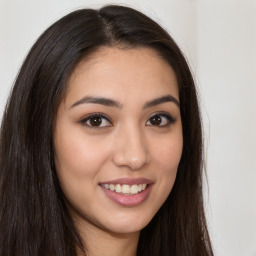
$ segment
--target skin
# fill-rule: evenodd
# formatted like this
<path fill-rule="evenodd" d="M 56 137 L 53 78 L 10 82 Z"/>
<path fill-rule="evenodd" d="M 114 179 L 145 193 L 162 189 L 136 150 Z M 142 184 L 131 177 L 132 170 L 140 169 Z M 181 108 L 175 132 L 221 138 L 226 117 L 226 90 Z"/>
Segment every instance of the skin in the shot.
<path fill-rule="evenodd" d="M 147 48 L 125 49 L 105 47 L 95 52 L 91 57 L 80 62 L 69 79 L 67 92 L 58 109 L 54 133 L 55 161 L 57 172 L 61 187 L 66 197 L 71 214 L 79 231 L 84 239 L 90 255 L 135 255 L 140 232 L 150 221 L 162 205 L 170 193 L 175 181 L 178 166 L 181 156 L 183 144 L 182 128 L 179 105 L 172 101 L 165 102 L 144 108 L 145 104 L 157 98 L 170 95 L 179 101 L 178 87 L 175 73 L 167 62 L 157 55 L 154 50 Z M 145 201 L 133 207 L 124 207 L 110 199 L 99 184 L 111 180 L 126 178 L 149 178 L 153 183 L 149 194 Z M 87 96 L 102 97 L 117 101 L 120 106 L 108 106 L 98 103 L 80 102 L 82 98 Z M 94 113 L 103 113 L 109 120 L 102 118 L 100 126 L 92 126 L 87 116 Z M 175 121 L 170 123 L 165 116 L 160 116 L 160 123 L 153 125 L 151 117 L 160 112 L 164 112 L 171 116 Z"/>

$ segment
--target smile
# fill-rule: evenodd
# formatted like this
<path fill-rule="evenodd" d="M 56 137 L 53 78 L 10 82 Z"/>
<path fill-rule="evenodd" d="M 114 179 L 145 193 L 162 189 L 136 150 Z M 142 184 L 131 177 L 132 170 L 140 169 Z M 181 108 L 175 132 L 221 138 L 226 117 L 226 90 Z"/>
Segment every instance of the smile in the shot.
<path fill-rule="evenodd" d="M 146 201 L 152 189 L 153 183 L 155 183 L 151 180 L 144 178 L 135 178 L 137 179 L 129 178 L 120 178 L 122 179 L 118 179 L 110 181 L 106 181 L 99 184 L 106 196 L 114 202 L 124 207 L 134 207 L 139 205 Z"/>
<path fill-rule="evenodd" d="M 140 193 L 140 192 L 145 190 L 147 186 L 147 184 L 136 184 L 130 185 L 126 184 L 120 185 L 122 184 L 102 184 L 102 186 L 106 189 L 113 191 L 115 191 L 117 193 L 125 195 L 134 195 Z"/>

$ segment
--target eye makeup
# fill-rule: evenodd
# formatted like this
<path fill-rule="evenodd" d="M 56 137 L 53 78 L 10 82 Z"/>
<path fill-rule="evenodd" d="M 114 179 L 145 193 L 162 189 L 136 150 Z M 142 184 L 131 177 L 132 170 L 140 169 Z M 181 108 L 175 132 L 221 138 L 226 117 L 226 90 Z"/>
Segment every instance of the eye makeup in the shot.
<path fill-rule="evenodd" d="M 80 122 L 83 126 L 85 126 L 89 128 L 100 128 L 109 127 L 113 126 L 111 119 L 109 117 L 102 113 L 91 113 L 83 118 Z"/>
<path fill-rule="evenodd" d="M 154 126 L 159 128 L 163 128 L 168 127 L 176 122 L 176 120 L 173 116 L 166 112 L 157 112 L 150 116 L 147 122 L 146 121 L 146 125 L 150 126 Z"/>
<path fill-rule="evenodd" d="M 90 114 L 86 116 L 81 120 L 78 122 L 85 126 L 89 128 L 101 128 L 114 126 L 112 120 L 108 116 L 104 114 L 99 112 L 95 112 Z M 152 114 L 148 119 L 145 126 L 151 126 L 159 128 L 163 128 L 168 127 L 176 122 L 176 119 L 170 114 L 166 112 L 159 112 Z"/>

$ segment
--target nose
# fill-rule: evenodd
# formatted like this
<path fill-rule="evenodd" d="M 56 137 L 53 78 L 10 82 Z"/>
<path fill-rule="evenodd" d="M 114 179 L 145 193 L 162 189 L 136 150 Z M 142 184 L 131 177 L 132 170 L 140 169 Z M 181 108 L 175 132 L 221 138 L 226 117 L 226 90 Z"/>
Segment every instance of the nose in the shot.
<path fill-rule="evenodd" d="M 117 134 L 115 140 L 115 144 L 114 142 L 115 148 L 114 153 L 112 158 L 115 165 L 119 167 L 126 167 L 132 170 L 138 170 L 142 168 L 142 167 L 150 162 L 150 156 L 145 137 L 140 129 L 131 126 L 124 129 Z"/>

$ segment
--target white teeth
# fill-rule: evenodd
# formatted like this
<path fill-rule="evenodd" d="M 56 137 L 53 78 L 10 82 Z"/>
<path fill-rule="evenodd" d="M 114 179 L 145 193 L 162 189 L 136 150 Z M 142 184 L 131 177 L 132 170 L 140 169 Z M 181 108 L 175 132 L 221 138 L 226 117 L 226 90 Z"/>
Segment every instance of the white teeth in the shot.
<path fill-rule="evenodd" d="M 127 184 L 122 185 L 120 184 L 102 184 L 103 187 L 112 191 L 114 191 L 121 194 L 132 195 L 137 194 L 142 191 L 146 189 L 147 184 L 135 184 L 131 186 Z"/>
<path fill-rule="evenodd" d="M 131 193 L 131 189 L 129 185 L 122 185 L 122 193 L 125 194 L 130 194 Z"/>
<path fill-rule="evenodd" d="M 131 193 L 133 194 L 137 194 L 138 192 L 138 185 L 132 185 L 131 188 Z"/>
<path fill-rule="evenodd" d="M 104 188 L 109 189 L 110 187 L 110 185 L 108 184 L 103 184 Z"/>
<path fill-rule="evenodd" d="M 117 184 L 115 190 L 118 194 L 119 193 L 122 192 L 122 188 L 120 184 Z"/>

